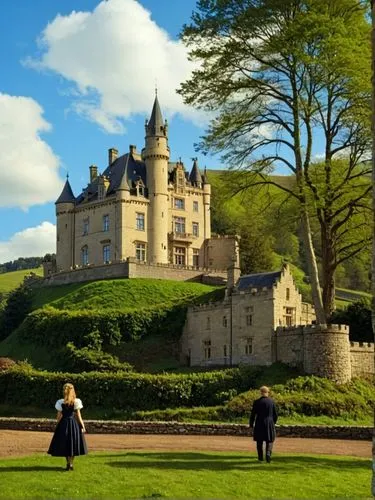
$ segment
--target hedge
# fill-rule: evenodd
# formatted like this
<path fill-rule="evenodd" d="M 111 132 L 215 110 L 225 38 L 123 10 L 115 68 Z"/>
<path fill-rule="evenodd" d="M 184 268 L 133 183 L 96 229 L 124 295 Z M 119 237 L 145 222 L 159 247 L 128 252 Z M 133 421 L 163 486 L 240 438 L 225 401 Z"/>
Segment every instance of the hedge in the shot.
<path fill-rule="evenodd" d="M 63 384 L 69 381 L 75 385 L 78 396 L 82 398 L 86 406 L 128 410 L 150 410 L 182 407 L 205 406 L 213 406 L 222 404 L 238 393 L 249 387 L 249 380 L 246 374 L 239 369 L 191 374 L 168 374 L 156 375 L 127 372 L 107 373 L 93 372 L 78 374 L 39 372 L 31 368 L 17 366 L 0 374 L 0 398 L 2 403 L 23 406 L 47 407 L 54 404 L 61 394 Z"/>
<path fill-rule="evenodd" d="M 61 311 L 46 307 L 35 311 L 29 314 L 18 329 L 20 337 L 26 341 L 50 347 L 54 349 L 65 346 L 69 342 L 73 342 L 76 347 L 80 348 L 89 346 L 90 342 L 89 336 L 95 331 L 100 333 L 102 346 L 117 345 L 120 340 L 127 341 L 135 340 L 145 335 L 161 334 L 179 336 L 182 331 L 186 313 L 186 307 L 179 305 L 169 309 L 145 309 L 129 312 L 123 312 L 115 310 L 91 311 Z"/>

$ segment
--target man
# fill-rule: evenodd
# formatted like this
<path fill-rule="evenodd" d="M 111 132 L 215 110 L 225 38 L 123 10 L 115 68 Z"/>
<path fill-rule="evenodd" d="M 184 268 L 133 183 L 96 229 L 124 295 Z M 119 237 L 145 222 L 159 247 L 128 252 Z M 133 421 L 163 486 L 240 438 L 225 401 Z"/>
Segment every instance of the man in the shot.
<path fill-rule="evenodd" d="M 271 463 L 271 458 L 273 443 L 276 437 L 275 426 L 278 417 L 277 416 L 276 408 L 273 400 L 269 396 L 269 388 L 263 385 L 260 389 L 261 397 L 254 401 L 250 416 L 249 422 L 250 428 L 254 427 L 253 436 L 254 441 L 256 441 L 257 445 L 258 460 L 263 462 L 263 442 L 266 442 L 266 459 L 267 463 Z"/>

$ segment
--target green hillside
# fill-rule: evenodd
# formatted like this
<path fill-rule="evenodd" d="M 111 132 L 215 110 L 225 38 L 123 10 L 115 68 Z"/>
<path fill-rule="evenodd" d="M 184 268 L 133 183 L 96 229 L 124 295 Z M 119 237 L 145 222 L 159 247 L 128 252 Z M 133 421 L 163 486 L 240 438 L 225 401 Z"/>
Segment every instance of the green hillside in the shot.
<path fill-rule="evenodd" d="M 75 311 L 81 310 L 92 311 L 107 309 L 113 309 L 124 311 L 153 307 L 160 305 L 174 304 L 184 302 L 199 298 L 204 301 L 215 300 L 217 292 L 220 288 L 199 283 L 152 279 L 118 279 L 66 285 L 36 289 L 33 298 L 33 309 L 37 309 L 47 305 L 55 309 Z"/>
<path fill-rule="evenodd" d="M 6 273 L 0 274 L 0 293 L 6 293 L 12 290 L 16 287 L 23 282 L 25 276 L 29 275 L 30 273 L 34 273 L 39 276 L 43 276 L 43 270 L 41 266 L 40 268 L 15 271 L 10 272 Z"/>

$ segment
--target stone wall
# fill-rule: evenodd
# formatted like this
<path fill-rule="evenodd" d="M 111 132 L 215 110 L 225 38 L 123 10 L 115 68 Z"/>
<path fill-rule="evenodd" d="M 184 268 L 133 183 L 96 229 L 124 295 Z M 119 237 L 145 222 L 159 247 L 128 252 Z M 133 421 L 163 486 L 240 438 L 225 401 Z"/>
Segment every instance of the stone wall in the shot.
<path fill-rule="evenodd" d="M 111 421 L 85 420 L 85 424 L 88 434 L 158 434 L 181 435 L 211 435 L 234 436 L 252 436 L 252 431 L 247 424 L 232 424 L 228 423 L 216 424 L 204 424 L 169 422 L 123 421 Z M 372 427 L 326 426 L 276 425 L 277 437 L 317 438 L 328 439 L 347 439 L 371 441 L 373 433 Z M 56 426 L 56 420 L 49 419 L 23 418 L 10 418 L 0 417 L 0 429 L 53 432 Z"/>
<path fill-rule="evenodd" d="M 374 360 L 374 343 L 370 343 L 350 342 L 350 351 L 351 363 L 352 377 L 367 375 L 371 374 L 374 375 L 375 373 Z"/>
<path fill-rule="evenodd" d="M 275 361 L 279 361 L 294 366 L 303 366 L 304 358 L 304 349 L 303 326 L 299 326 L 295 327 L 277 327 L 274 339 L 275 349 Z"/>
<path fill-rule="evenodd" d="M 213 285 L 224 285 L 226 282 L 227 274 L 227 270 L 215 270 L 204 268 L 199 268 L 184 266 L 180 266 L 169 264 L 149 264 L 130 258 L 125 261 L 117 263 L 106 264 L 98 266 L 87 266 L 75 269 L 71 271 L 57 273 L 37 282 L 38 286 L 55 286 L 65 284 L 107 279 L 126 278 L 145 278 L 164 279 L 182 281 L 196 281 Z"/>

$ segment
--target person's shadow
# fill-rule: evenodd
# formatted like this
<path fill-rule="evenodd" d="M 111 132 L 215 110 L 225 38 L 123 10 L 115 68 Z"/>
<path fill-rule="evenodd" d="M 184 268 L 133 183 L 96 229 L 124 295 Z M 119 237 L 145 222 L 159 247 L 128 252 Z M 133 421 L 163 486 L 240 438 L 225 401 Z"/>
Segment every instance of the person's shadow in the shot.
<path fill-rule="evenodd" d="M 0 465 L 0 474 L 4 472 L 39 472 L 37 471 L 44 472 L 48 472 L 65 471 L 65 469 L 66 468 L 53 466 L 54 467 L 48 466 L 39 466 L 35 465 L 37 466 L 11 466 L 1 467 Z"/>

